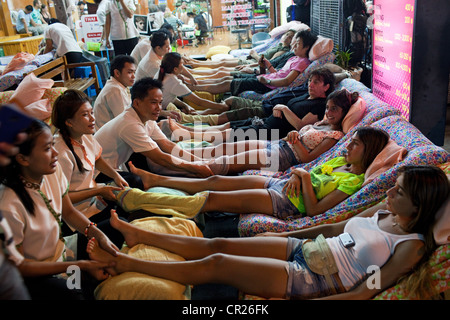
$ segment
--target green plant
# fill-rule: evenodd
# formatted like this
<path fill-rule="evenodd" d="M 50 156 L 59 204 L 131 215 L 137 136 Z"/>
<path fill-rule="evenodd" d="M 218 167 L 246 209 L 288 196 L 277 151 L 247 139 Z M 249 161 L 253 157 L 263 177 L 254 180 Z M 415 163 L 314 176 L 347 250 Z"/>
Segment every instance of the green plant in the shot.
<path fill-rule="evenodd" d="M 335 63 L 342 68 L 347 70 L 349 66 L 349 62 L 351 58 L 352 52 L 348 51 L 350 50 L 343 51 L 338 49 L 336 52 L 336 56 Z"/>

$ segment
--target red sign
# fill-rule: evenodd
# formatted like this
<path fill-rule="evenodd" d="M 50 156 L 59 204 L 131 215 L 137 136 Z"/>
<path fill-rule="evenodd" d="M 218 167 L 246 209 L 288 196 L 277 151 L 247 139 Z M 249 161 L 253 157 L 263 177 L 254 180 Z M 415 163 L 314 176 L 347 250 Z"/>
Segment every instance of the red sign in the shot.
<path fill-rule="evenodd" d="M 409 120 L 410 102 L 411 74 L 411 62 L 414 20 L 414 8 L 415 0 L 374 0 L 373 20 L 368 21 L 372 23 L 373 29 L 373 70 L 372 89 L 375 96 L 392 106 L 401 110 L 402 116 Z"/>

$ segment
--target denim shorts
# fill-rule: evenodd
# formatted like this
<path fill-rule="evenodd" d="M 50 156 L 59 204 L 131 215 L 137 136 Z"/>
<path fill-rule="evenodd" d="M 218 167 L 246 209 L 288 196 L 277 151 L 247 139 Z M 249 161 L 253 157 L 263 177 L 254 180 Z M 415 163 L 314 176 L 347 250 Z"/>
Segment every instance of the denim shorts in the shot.
<path fill-rule="evenodd" d="M 304 240 L 289 237 L 287 247 L 287 260 L 289 265 L 287 289 L 286 294 L 286 299 L 311 299 L 331 295 L 332 291 L 326 281 L 324 276 L 317 274 L 310 270 L 304 258 L 302 250 L 302 245 Z"/>
<path fill-rule="evenodd" d="M 265 182 L 265 187 L 269 193 L 270 197 L 271 197 L 274 215 L 278 218 L 283 220 L 290 216 L 296 216 L 300 215 L 300 213 L 296 206 L 290 201 L 282 189 L 287 182 L 287 180 L 285 180 L 274 178 L 270 178 Z"/>
<path fill-rule="evenodd" d="M 291 148 L 289 147 L 287 142 L 283 140 L 279 140 L 277 141 L 268 141 L 266 149 L 267 149 L 267 157 L 270 161 L 271 169 L 275 171 L 284 171 L 295 165 L 299 164 Z"/>

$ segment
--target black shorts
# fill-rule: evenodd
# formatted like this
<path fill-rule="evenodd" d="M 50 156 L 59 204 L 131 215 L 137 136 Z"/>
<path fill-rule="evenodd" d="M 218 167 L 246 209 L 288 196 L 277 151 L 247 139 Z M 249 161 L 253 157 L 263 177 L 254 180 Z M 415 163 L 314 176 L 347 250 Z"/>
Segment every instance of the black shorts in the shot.
<path fill-rule="evenodd" d="M 234 96 L 238 96 L 241 92 L 250 91 L 254 91 L 258 93 L 266 93 L 271 91 L 272 89 L 269 88 L 260 82 L 255 78 L 236 78 L 231 82 L 230 86 L 230 90 L 232 95 Z"/>

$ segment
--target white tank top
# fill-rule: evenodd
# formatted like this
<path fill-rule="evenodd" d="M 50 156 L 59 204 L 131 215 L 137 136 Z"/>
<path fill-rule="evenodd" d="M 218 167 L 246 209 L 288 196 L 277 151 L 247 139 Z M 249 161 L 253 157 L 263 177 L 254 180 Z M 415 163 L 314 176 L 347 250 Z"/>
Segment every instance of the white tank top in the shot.
<path fill-rule="evenodd" d="M 386 263 L 394 252 L 396 246 L 403 241 L 412 240 L 420 240 L 424 241 L 423 235 L 417 233 L 405 235 L 400 235 L 389 233 L 380 229 L 378 225 L 379 214 L 390 214 L 390 212 L 385 210 L 379 210 L 370 218 L 353 218 L 345 225 L 344 232 L 350 233 L 356 244 L 350 248 L 345 248 L 339 240 L 339 237 L 328 238 L 327 241 L 332 251 L 338 267 L 340 278 L 346 290 L 350 290 L 364 280 L 368 274 L 367 271 L 368 267 L 374 265 L 380 268 Z"/>

